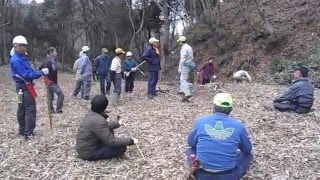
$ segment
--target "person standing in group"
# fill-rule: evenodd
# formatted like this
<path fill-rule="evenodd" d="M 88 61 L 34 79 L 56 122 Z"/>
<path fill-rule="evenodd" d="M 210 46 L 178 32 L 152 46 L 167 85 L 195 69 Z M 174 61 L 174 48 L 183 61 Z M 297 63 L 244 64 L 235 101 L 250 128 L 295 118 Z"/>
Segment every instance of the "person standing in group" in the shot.
<path fill-rule="evenodd" d="M 197 73 L 201 75 L 201 84 L 203 85 L 211 82 L 211 80 L 214 74 L 214 70 L 213 59 L 211 59 L 203 65 Z"/>
<path fill-rule="evenodd" d="M 49 106 L 51 110 L 52 113 L 61 113 L 63 112 L 62 107 L 63 109 L 64 94 L 58 84 L 58 80 L 57 71 L 58 71 L 57 67 L 57 63 L 56 59 L 57 57 L 57 53 L 56 48 L 52 47 L 49 47 L 47 51 L 47 54 L 45 59 L 43 65 L 40 66 L 40 69 L 44 68 L 44 67 L 49 69 L 49 72 L 46 84 L 47 83 L 49 90 L 49 98 L 53 101 L 49 101 Z M 55 112 L 53 106 L 54 94 L 57 94 L 58 98 L 57 99 L 57 105 L 56 110 Z"/>
<path fill-rule="evenodd" d="M 98 77 L 97 72 L 97 67 L 95 65 L 96 61 L 95 63 L 96 59 L 93 59 L 91 63 L 92 67 L 92 78 L 93 82 L 97 82 Z"/>
<path fill-rule="evenodd" d="M 111 61 L 108 55 L 107 56 L 108 50 L 105 48 L 104 48 L 101 50 L 102 54 L 97 57 L 94 61 L 95 62 L 94 66 L 97 70 L 97 75 L 100 82 L 100 90 L 101 94 L 106 94 L 106 87 L 108 92 L 109 90 L 110 92 L 110 86 L 111 82 L 106 78 L 109 78 L 110 80 L 109 74 L 108 76 L 110 69 Z M 107 87 L 106 84 L 106 79 L 107 81 Z"/>
<path fill-rule="evenodd" d="M 34 71 L 31 67 L 29 62 L 26 56 L 27 45 L 28 45 L 26 38 L 20 35 L 13 38 L 14 53 L 11 58 L 10 62 L 11 72 L 12 77 L 15 82 L 16 88 L 17 93 L 22 96 L 18 104 L 17 117 L 19 125 L 19 135 L 24 136 L 25 140 L 29 140 L 29 136 L 34 136 L 34 131 L 36 124 L 36 103 L 35 99 L 36 95 L 33 86 L 33 80 L 45 75 L 49 74 L 49 68 L 44 68 L 38 71 Z"/>
<path fill-rule="evenodd" d="M 144 51 L 142 56 L 143 60 L 147 62 L 148 64 L 149 76 L 148 80 L 148 84 L 147 97 L 150 99 L 154 98 L 154 97 L 156 94 L 156 87 L 158 80 L 159 75 L 159 71 L 161 70 L 160 58 L 160 54 L 159 47 L 160 49 L 159 40 L 153 37 L 148 40 L 150 46 Z"/>
<path fill-rule="evenodd" d="M 83 82 L 83 96 L 82 98 L 86 100 L 89 100 L 90 98 L 91 82 L 92 68 L 91 62 L 88 56 L 90 48 L 88 46 L 84 46 L 83 48 L 82 46 L 82 56 L 79 58 L 82 60 L 79 60 L 81 65 L 80 66 L 80 72 L 81 78 Z"/>
<path fill-rule="evenodd" d="M 111 81 L 113 82 L 114 86 L 114 92 L 112 97 L 112 101 L 117 104 L 119 100 L 121 92 L 121 86 L 123 75 L 121 59 L 124 58 L 125 53 L 121 48 L 117 48 L 115 51 L 115 56 L 112 61 L 110 69 L 111 70 L 110 75 Z"/>
<path fill-rule="evenodd" d="M 74 95 L 72 96 L 76 98 L 79 93 L 80 91 L 81 93 L 81 99 L 83 96 L 83 81 L 82 81 L 80 72 L 81 72 L 80 66 L 81 64 L 80 65 L 81 56 L 83 55 L 81 50 L 79 53 L 79 57 L 74 63 L 73 67 L 73 71 L 76 72 L 76 83 L 75 88 L 72 94 Z"/>
<path fill-rule="evenodd" d="M 180 92 L 183 92 L 184 96 L 183 101 L 187 101 L 191 98 L 191 94 L 190 87 L 188 80 L 190 73 L 194 70 L 195 64 L 193 60 L 193 50 L 191 46 L 187 44 L 187 38 L 184 36 L 180 36 L 178 40 L 177 39 L 177 43 L 182 46 L 180 52 L 180 59 L 178 71 L 180 74 Z"/>
<path fill-rule="evenodd" d="M 125 76 L 125 92 L 129 92 L 130 93 L 132 92 L 134 87 L 135 73 L 137 64 L 135 60 L 134 60 L 131 52 L 129 50 L 126 54 L 126 58 L 124 62 L 124 69 L 127 74 Z"/>

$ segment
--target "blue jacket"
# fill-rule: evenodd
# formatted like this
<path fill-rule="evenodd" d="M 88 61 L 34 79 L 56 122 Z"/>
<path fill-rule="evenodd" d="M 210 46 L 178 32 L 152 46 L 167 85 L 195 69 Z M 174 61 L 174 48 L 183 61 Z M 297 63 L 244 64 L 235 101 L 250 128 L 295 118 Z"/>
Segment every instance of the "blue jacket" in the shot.
<path fill-rule="evenodd" d="M 98 75 L 105 76 L 107 76 L 108 73 L 111 65 L 111 60 L 109 56 L 105 56 L 101 55 L 97 57 L 94 62 L 95 62 L 94 66 L 96 67 Z"/>
<path fill-rule="evenodd" d="M 31 67 L 29 62 L 25 55 L 17 54 L 19 53 L 14 53 L 14 54 L 11 58 L 10 63 L 11 71 L 11 75 L 13 78 L 16 84 L 16 90 L 18 91 L 19 89 L 26 90 L 26 85 L 24 81 L 20 79 L 15 76 L 17 74 L 19 75 L 25 80 L 32 83 L 33 79 L 37 79 L 43 75 L 44 75 L 42 71 L 41 70 L 37 71 L 34 71 Z"/>
<path fill-rule="evenodd" d="M 124 63 L 124 67 L 125 71 L 130 72 L 132 68 L 136 67 L 137 65 L 136 61 L 134 59 L 128 60 L 130 59 L 125 59 Z"/>
<path fill-rule="evenodd" d="M 188 137 L 188 143 L 196 152 L 197 161 L 198 159 L 203 169 L 223 170 L 227 170 L 235 168 L 238 154 L 237 150 L 239 149 L 245 155 L 251 155 L 252 145 L 247 133 L 245 126 L 239 121 L 234 119 L 227 115 L 220 113 L 216 113 L 207 115 L 198 119 L 194 129 Z"/>
<path fill-rule="evenodd" d="M 81 56 L 79 62 L 80 60 L 80 74 L 82 79 L 88 78 L 88 76 L 91 76 L 92 72 L 92 67 L 91 62 L 87 55 L 83 53 Z"/>
<path fill-rule="evenodd" d="M 160 55 L 156 53 L 156 50 L 152 47 L 150 46 L 144 51 L 142 56 L 143 60 L 147 62 L 149 67 L 149 71 L 157 71 L 161 70 L 160 59 Z"/>
<path fill-rule="evenodd" d="M 274 99 L 276 100 L 273 101 L 278 102 L 282 102 L 287 101 L 291 102 L 296 103 L 300 106 L 309 108 L 312 107 L 314 100 L 314 89 L 308 78 L 306 78 L 302 77 L 294 81 L 292 85 L 280 96 Z"/>

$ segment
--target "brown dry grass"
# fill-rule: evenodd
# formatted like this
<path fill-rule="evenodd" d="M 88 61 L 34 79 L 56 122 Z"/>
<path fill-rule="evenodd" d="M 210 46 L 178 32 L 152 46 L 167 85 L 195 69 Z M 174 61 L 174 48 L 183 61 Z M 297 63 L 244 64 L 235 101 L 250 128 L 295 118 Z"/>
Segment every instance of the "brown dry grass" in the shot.
<path fill-rule="evenodd" d="M 111 110 L 110 118 L 115 119 L 117 115 L 121 115 L 133 135 L 139 139 L 139 144 L 148 162 L 144 164 L 135 146 L 129 147 L 126 159 L 118 159 L 94 162 L 83 161 L 77 157 L 74 147 L 77 128 L 81 119 L 88 109 L 89 103 L 83 100 L 76 100 L 70 97 L 74 83 L 74 75 L 68 74 L 60 74 L 60 82 L 66 97 L 64 110 L 63 114 L 53 116 L 54 131 L 50 131 L 46 112 L 45 95 L 43 84 L 43 79 L 36 81 L 38 93 L 37 106 L 38 111 L 36 135 L 33 140 L 26 142 L 17 135 L 16 104 L 13 81 L 8 77 L 8 68 L 1 67 L 0 92 L 0 179 L 7 179 L 183 179 L 188 170 L 185 160 L 186 138 L 197 117 L 207 114 L 212 112 L 212 97 L 215 92 L 211 85 L 199 87 L 190 104 L 182 104 L 175 98 L 166 94 L 161 94 L 153 100 L 147 100 L 145 96 L 146 82 L 138 82 L 134 94 L 123 94 L 119 107 L 107 107 Z M 320 175 L 319 169 L 320 165 L 320 115 L 318 110 L 305 115 L 299 115 L 291 113 L 281 113 L 269 110 L 262 105 L 269 102 L 275 95 L 283 90 L 284 86 L 272 86 L 259 84 L 243 85 L 227 83 L 222 86 L 223 91 L 233 93 L 235 106 L 232 116 L 241 120 L 246 124 L 254 145 L 254 161 L 246 179 L 319 179 Z M 317 89 L 316 94 L 316 101 L 314 107 L 318 109 L 320 105 L 319 97 L 320 93 Z M 128 136 L 123 127 L 115 132 L 123 136 Z M 98 94 L 98 84 L 94 84 L 92 94 Z M 176 89 L 163 84 L 159 85 L 164 89 Z"/>

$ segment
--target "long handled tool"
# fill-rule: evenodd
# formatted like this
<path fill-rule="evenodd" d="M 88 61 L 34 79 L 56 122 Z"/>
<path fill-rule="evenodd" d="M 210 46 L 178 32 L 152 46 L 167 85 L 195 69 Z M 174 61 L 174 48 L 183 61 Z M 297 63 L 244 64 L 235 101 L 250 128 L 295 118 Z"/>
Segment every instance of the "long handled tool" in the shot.
<path fill-rule="evenodd" d="M 143 62 L 136 66 L 135 68 L 138 69 L 144 76 L 144 73 L 137 68 L 139 67 L 145 63 L 147 61 L 143 61 Z M 133 71 L 128 71 L 130 72 L 125 72 L 125 76 L 129 76 L 129 74 Z"/>
<path fill-rule="evenodd" d="M 147 162 L 146 159 L 138 145 L 139 144 L 135 144 L 135 145 L 137 148 L 141 156 L 145 162 Z M 123 126 L 132 139 L 134 139 L 130 132 L 130 130 L 129 132 L 124 122 L 123 125 Z M 117 117 L 117 121 L 119 121 L 121 118 L 122 117 L 118 115 Z"/>
<path fill-rule="evenodd" d="M 49 93 L 48 78 L 48 77 L 46 74 L 45 77 L 44 81 L 46 90 L 47 102 L 47 109 L 49 118 L 50 130 L 51 130 L 53 129 L 52 124 L 52 118 L 51 109 L 49 103 L 50 105 L 49 101 L 51 101 L 51 97 L 50 97 L 51 95 Z"/>

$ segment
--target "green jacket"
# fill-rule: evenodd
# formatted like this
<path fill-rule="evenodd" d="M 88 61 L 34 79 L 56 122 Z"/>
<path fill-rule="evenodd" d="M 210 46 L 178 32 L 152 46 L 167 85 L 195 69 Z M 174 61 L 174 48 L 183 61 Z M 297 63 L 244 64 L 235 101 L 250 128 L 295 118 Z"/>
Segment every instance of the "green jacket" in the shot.
<path fill-rule="evenodd" d="M 98 113 L 92 112 L 94 111 L 89 111 L 85 116 L 82 121 L 78 130 L 76 138 L 76 150 L 80 158 L 85 159 L 89 159 L 95 152 L 98 146 L 102 144 L 112 147 L 117 147 L 131 145 L 133 144 L 133 140 L 130 138 L 120 138 L 114 137 L 114 132 L 112 131 L 120 126 L 117 121 L 109 122 L 105 119 L 107 118 Z"/>

